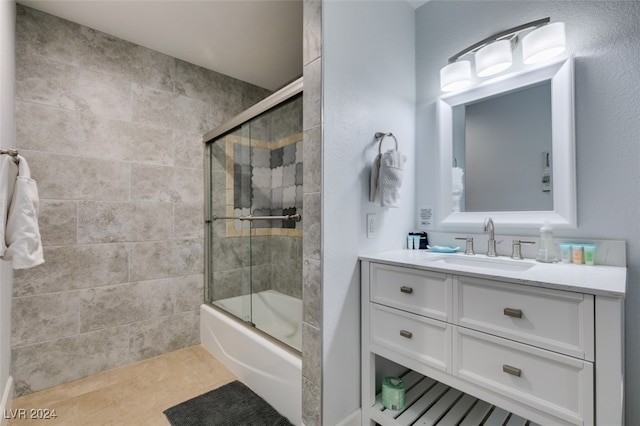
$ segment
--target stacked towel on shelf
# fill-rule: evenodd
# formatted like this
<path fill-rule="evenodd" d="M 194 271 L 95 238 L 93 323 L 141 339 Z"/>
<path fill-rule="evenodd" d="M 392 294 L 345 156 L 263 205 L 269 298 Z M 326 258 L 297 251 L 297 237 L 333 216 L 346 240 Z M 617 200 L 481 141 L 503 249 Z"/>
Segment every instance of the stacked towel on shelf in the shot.
<path fill-rule="evenodd" d="M 6 261 L 10 261 L 14 269 L 26 269 L 42 264 L 44 260 L 40 233 L 37 218 L 39 207 L 39 200 L 36 182 L 30 176 L 30 171 L 26 161 L 23 157 L 17 155 L 18 165 L 10 155 L 0 155 L 0 258 Z"/>
<path fill-rule="evenodd" d="M 371 178 L 370 201 L 383 207 L 398 207 L 398 203 L 400 196 L 400 188 L 402 183 L 404 168 L 407 158 L 396 149 L 387 151 L 383 154 L 379 154 L 374 161 L 372 169 Z"/>

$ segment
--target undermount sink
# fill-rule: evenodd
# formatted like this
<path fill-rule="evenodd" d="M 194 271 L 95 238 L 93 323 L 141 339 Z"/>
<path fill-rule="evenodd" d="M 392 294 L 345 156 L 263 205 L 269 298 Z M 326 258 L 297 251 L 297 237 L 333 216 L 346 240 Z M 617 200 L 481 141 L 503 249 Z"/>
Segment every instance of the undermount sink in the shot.
<path fill-rule="evenodd" d="M 452 265 L 481 268 L 508 271 L 525 271 L 536 265 L 533 263 L 515 260 L 480 257 L 464 257 L 457 255 L 451 256 L 443 256 L 432 260 L 435 262 L 441 262 Z"/>

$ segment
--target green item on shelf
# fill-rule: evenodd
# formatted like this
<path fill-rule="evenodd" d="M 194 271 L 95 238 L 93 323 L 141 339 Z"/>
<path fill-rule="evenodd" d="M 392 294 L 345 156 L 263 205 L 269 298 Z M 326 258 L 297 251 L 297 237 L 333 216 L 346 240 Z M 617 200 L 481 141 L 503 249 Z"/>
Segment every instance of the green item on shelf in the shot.
<path fill-rule="evenodd" d="M 404 382 L 400 378 L 391 376 L 383 378 L 382 387 L 382 404 L 386 409 L 397 410 L 401 410 L 404 406 L 404 399 L 405 395 Z"/>

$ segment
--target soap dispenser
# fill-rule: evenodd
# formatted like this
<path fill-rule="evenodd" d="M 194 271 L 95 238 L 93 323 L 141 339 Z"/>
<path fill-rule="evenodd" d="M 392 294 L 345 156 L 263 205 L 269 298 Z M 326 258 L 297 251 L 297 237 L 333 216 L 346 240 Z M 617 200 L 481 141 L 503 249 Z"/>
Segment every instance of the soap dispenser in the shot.
<path fill-rule="evenodd" d="M 552 227 L 547 220 L 540 229 L 540 243 L 536 260 L 540 262 L 548 263 L 552 263 L 557 261 L 555 248 L 553 238 L 553 234 Z"/>

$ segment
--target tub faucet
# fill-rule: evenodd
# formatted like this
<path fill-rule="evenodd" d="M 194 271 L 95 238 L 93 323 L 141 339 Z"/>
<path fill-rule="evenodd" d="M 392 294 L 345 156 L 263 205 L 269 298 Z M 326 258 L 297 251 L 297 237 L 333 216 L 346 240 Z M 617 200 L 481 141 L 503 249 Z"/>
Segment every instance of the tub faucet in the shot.
<path fill-rule="evenodd" d="M 496 242 L 494 232 L 494 224 L 492 219 L 489 217 L 485 219 L 484 226 L 484 232 L 489 234 L 488 246 L 487 257 L 497 257 L 496 248 Z"/>

